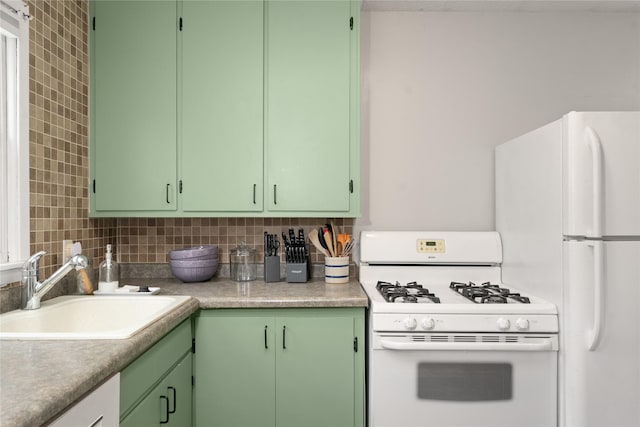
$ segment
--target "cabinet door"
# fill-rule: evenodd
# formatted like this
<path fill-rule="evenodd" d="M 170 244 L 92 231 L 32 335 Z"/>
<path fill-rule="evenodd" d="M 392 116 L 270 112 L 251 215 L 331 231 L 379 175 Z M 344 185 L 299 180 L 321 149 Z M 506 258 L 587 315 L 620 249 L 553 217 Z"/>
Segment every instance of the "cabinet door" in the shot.
<path fill-rule="evenodd" d="M 120 427 L 158 427 L 162 425 L 180 427 L 191 426 L 192 403 L 192 388 L 191 383 L 192 361 L 191 354 L 187 354 L 184 358 L 120 423 Z"/>
<path fill-rule="evenodd" d="M 184 1 L 182 13 L 183 20 L 182 39 L 182 128 L 181 150 L 182 210 L 189 211 L 262 211 L 263 175 L 263 1 L 248 0 L 244 1 Z"/>
<path fill-rule="evenodd" d="M 320 317 L 282 317 L 277 319 L 278 343 L 276 362 L 276 418 L 278 427 L 327 427 L 354 426 L 355 422 L 354 347 L 354 319 L 350 317 Z"/>
<path fill-rule="evenodd" d="M 195 372 L 196 376 L 195 395 L 196 426 L 203 427 L 214 426 L 235 427 L 267 427 L 275 425 L 275 356 L 274 318 L 270 317 L 217 317 L 202 315 L 196 319 L 196 335 Z"/>
<path fill-rule="evenodd" d="M 164 393 L 167 397 L 168 401 L 168 410 L 169 414 L 167 426 L 180 427 L 190 427 L 192 424 L 192 354 L 188 353 L 185 357 L 167 376 L 164 382 L 166 386 Z"/>
<path fill-rule="evenodd" d="M 270 1 L 265 2 L 266 65 L 265 116 L 267 187 L 265 192 L 269 211 L 349 211 L 350 151 L 350 4 L 348 0 Z"/>
<path fill-rule="evenodd" d="M 91 118 L 93 198 L 92 211 L 161 211 L 176 210 L 176 1 L 101 1 L 92 2 L 95 24 L 91 32 Z"/>

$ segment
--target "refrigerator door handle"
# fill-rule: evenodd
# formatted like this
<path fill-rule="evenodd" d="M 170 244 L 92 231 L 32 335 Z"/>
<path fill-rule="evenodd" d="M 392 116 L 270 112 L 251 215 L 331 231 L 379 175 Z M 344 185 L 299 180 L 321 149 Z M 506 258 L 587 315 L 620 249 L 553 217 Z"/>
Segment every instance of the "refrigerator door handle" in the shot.
<path fill-rule="evenodd" d="M 586 237 L 602 237 L 604 201 L 604 175 L 603 148 L 598 134 L 590 127 L 585 127 L 586 142 L 591 152 L 593 180 L 592 185 L 593 220 L 591 234 Z"/>
<path fill-rule="evenodd" d="M 594 263 L 593 264 L 593 316 L 593 325 L 591 330 L 587 331 L 587 342 L 589 351 L 595 351 L 601 341 L 604 313 L 605 298 L 604 279 L 604 242 L 600 241 L 589 241 L 587 244 L 593 248 Z"/>

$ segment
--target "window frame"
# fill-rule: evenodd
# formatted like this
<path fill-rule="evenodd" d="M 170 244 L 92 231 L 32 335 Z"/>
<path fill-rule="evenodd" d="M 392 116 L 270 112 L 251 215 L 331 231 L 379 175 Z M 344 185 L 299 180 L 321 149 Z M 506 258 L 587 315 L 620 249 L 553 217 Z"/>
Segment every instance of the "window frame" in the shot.
<path fill-rule="evenodd" d="M 6 230 L 0 230 L 7 238 L 6 254 L 0 255 L 0 286 L 20 281 L 22 265 L 29 255 L 30 238 L 29 181 L 29 23 L 30 17 L 28 6 L 21 1 L 11 0 L 0 0 L 0 12 L 3 16 L 0 23 L 0 31 L 9 38 L 16 39 L 15 65 L 17 65 L 14 103 L 10 109 L 0 106 L 0 113 L 6 110 L 12 117 L 11 122 L 3 123 L 3 133 L 0 137 L 6 140 L 6 158 L 1 161 L 6 162 L 7 179 L 2 184 L 0 203 L 6 207 L 2 217 L 7 217 Z M 12 66 L 10 56 L 6 54 L 8 65 Z"/>

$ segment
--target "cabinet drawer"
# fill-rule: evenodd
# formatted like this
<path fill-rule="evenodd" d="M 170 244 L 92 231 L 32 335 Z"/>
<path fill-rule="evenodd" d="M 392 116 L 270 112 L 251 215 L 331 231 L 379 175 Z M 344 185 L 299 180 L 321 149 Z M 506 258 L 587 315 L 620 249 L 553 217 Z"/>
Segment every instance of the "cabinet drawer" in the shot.
<path fill-rule="evenodd" d="M 150 389 L 191 349 L 192 336 L 191 331 L 191 320 L 187 319 L 138 358 L 121 372 L 120 411 L 121 416 L 129 411 L 146 393 Z"/>

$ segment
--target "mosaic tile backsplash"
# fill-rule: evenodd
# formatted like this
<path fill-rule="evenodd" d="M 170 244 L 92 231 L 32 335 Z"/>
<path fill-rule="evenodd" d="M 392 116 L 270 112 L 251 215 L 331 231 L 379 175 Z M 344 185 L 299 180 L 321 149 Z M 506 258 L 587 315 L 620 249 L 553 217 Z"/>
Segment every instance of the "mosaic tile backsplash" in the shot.
<path fill-rule="evenodd" d="M 330 222 L 343 233 L 353 234 L 353 219 L 293 218 L 200 218 L 178 219 L 152 219 L 126 218 L 117 220 L 117 239 L 116 256 L 119 262 L 128 263 L 168 263 L 168 252 L 173 249 L 193 246 L 214 244 L 219 246 L 219 259 L 221 263 L 229 263 L 229 251 L 244 242 L 249 246 L 257 249 L 257 256 L 260 261 L 263 255 L 263 240 L 265 231 L 280 236 L 290 228 L 297 230 L 303 227 L 306 237 L 310 230 Z M 311 263 L 324 263 L 324 257 L 311 246 Z"/>
<path fill-rule="evenodd" d="M 92 219 L 88 217 L 89 196 L 88 191 L 89 160 L 88 151 L 89 102 L 88 0 L 28 0 L 30 11 L 33 17 L 30 27 L 30 223 L 31 230 L 30 245 L 31 254 L 44 249 L 47 253 L 40 265 L 42 278 L 50 275 L 62 263 L 62 240 L 80 241 L 87 256 L 92 259 L 94 268 L 104 259 L 104 249 L 107 243 L 115 244 L 116 259 L 122 263 L 164 263 L 168 261 L 168 250 L 196 245 L 215 244 L 220 247 L 220 262 L 227 263 L 229 259 L 229 250 L 244 241 L 258 250 L 258 258 L 263 256 L 263 231 L 279 234 L 291 228 L 304 228 L 306 235 L 311 229 L 332 221 L 343 232 L 351 234 L 353 229 L 353 219 L 257 218 L 133 219 Z M 322 263 L 324 259 L 311 247 L 312 263 Z"/>
<path fill-rule="evenodd" d="M 30 252 L 48 251 L 40 265 L 42 277 L 50 275 L 62 262 L 62 240 L 69 239 L 82 242 L 84 254 L 98 260 L 102 255 L 104 246 L 116 236 L 116 221 L 109 219 L 88 219 L 88 212 L 88 126 L 89 58 L 87 33 L 88 29 L 88 2 L 84 0 L 30 0 L 28 4 L 33 19 L 30 24 L 29 56 L 30 142 L 29 152 L 30 178 Z"/>

